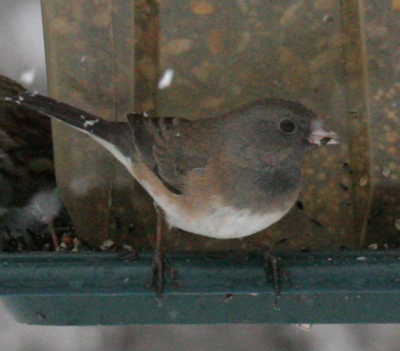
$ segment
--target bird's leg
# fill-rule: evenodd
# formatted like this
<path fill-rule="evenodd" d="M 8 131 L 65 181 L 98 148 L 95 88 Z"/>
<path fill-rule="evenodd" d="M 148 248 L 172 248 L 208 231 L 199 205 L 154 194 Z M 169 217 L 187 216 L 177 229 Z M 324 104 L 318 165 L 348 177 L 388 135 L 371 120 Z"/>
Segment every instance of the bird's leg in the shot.
<path fill-rule="evenodd" d="M 51 237 L 54 250 L 54 251 L 58 251 L 59 249 L 59 241 L 56 232 L 55 228 L 54 221 L 53 219 L 50 219 L 48 223 L 48 227 Z"/>
<path fill-rule="evenodd" d="M 163 218 L 163 213 L 162 209 L 155 205 L 155 207 L 157 214 L 157 225 L 155 247 L 155 252 L 153 258 L 152 265 L 151 270 L 152 268 L 152 283 L 155 285 L 156 293 L 159 298 L 162 297 L 162 294 L 164 286 L 164 269 L 163 265 L 164 261 L 164 253 L 162 249 L 162 240 Z"/>
<path fill-rule="evenodd" d="M 262 243 L 261 243 L 250 237 L 251 238 L 246 238 L 247 241 L 256 246 L 262 251 L 265 266 L 264 267 L 267 280 L 270 274 L 271 274 L 273 282 L 274 288 L 274 294 L 275 298 L 274 303 L 275 307 L 277 307 L 281 292 L 281 277 L 282 273 L 281 268 L 279 264 L 279 259 L 274 253 L 272 249 Z"/>
<path fill-rule="evenodd" d="M 164 217 L 164 213 L 162 209 L 155 203 L 155 207 L 157 214 L 157 227 L 155 247 L 155 252 L 153 258 L 151 270 L 152 270 L 152 275 L 150 284 L 155 286 L 156 293 L 158 298 L 161 298 L 163 292 L 165 280 L 164 273 L 166 269 L 171 276 L 172 280 L 175 280 L 176 273 L 166 258 L 164 251 L 162 247 L 162 240 Z"/>
<path fill-rule="evenodd" d="M 273 252 L 270 248 L 268 248 L 264 251 L 263 256 L 265 263 L 265 269 L 267 277 L 270 271 L 272 276 L 274 287 L 275 303 L 275 307 L 276 306 L 281 293 L 281 279 L 280 281 L 281 274 L 281 270 L 279 264 L 279 259 Z"/>

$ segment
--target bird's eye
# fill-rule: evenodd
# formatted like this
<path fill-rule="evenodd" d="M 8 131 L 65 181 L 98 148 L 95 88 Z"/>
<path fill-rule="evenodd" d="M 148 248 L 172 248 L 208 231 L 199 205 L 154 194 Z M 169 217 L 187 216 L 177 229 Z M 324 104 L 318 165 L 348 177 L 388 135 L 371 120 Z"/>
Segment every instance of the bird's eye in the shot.
<path fill-rule="evenodd" d="M 286 133 L 291 133 L 295 131 L 296 129 L 296 125 L 290 120 L 285 120 L 281 121 L 279 126 L 282 131 Z"/>

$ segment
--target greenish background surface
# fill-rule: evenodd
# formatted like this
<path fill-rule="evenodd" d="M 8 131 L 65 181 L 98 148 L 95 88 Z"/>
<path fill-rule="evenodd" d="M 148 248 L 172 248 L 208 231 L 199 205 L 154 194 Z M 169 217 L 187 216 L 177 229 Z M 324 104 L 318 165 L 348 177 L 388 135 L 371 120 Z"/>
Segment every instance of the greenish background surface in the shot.
<path fill-rule="evenodd" d="M 0 294 L 4 303 L 18 321 L 31 324 L 54 325 L 78 325 L 169 324 L 239 323 L 399 323 L 399 314 L 394 312 L 400 301 L 400 254 L 396 252 L 369 252 L 347 252 L 332 254 L 282 254 L 281 262 L 286 278 L 282 282 L 282 293 L 275 308 L 272 282 L 266 282 L 261 257 L 254 253 L 242 253 L 172 256 L 171 260 L 178 273 L 177 285 L 168 284 L 163 299 L 157 299 L 152 288 L 148 287 L 150 256 L 145 256 L 133 262 L 125 262 L 112 254 L 51 254 L 1 255 L 0 276 Z"/>

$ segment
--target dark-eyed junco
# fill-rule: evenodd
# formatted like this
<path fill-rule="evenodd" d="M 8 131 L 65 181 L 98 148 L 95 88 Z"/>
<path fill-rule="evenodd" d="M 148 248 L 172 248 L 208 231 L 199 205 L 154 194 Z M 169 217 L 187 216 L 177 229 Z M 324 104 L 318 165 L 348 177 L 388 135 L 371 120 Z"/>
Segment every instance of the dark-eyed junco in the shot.
<path fill-rule="evenodd" d="M 323 129 L 323 123 L 315 114 L 300 103 L 281 99 L 268 99 L 255 101 L 221 116 L 191 121 L 179 118 L 149 118 L 139 114 L 128 114 L 128 122 L 112 122 L 44 96 L 28 93 L 23 93 L 12 99 L 15 103 L 57 119 L 85 133 L 112 153 L 148 192 L 162 210 L 169 225 L 192 233 L 220 239 L 241 238 L 265 229 L 282 218 L 294 204 L 301 185 L 301 160 L 304 153 L 311 145 L 337 144 L 337 134 Z M 155 270 L 161 281 L 160 248 L 159 244 L 155 256 Z M 158 234 L 157 244 L 161 243 L 161 234 Z M 160 282 L 158 288 L 163 288 Z"/>
<path fill-rule="evenodd" d="M 41 225 L 51 223 L 52 219 L 57 215 L 62 207 L 61 200 L 55 188 L 55 180 L 51 131 L 51 125 L 48 117 L 37 112 L 23 108 L 10 101 L 3 99 L 0 102 L 0 209 L 1 215 L 0 238 L 5 235 L 14 238 L 18 236 L 27 236 L 27 232 Z M 0 75 L 0 97 L 11 97 L 26 91 L 24 87 L 9 78 Z"/>

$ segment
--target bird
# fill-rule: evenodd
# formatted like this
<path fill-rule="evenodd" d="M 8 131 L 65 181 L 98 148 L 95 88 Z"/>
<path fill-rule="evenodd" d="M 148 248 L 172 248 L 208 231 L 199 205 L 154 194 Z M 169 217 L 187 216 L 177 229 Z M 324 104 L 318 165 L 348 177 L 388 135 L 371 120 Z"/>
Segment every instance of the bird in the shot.
<path fill-rule="evenodd" d="M 6 236 L 15 239 L 20 236 L 26 241 L 30 239 L 28 233 L 46 224 L 49 226 L 54 246 L 56 241 L 52 220 L 58 215 L 62 207 L 61 199 L 56 188 L 51 130 L 51 125 L 48 117 L 30 109 L 25 109 L 14 103 L 1 98 L 0 103 L 0 193 L 1 235 L 3 243 Z M 13 80 L 4 76 L 0 75 L 0 96 L 9 97 L 17 95 L 27 91 L 24 87 Z"/>
<path fill-rule="evenodd" d="M 191 233 L 218 239 L 244 238 L 262 230 L 278 221 L 288 212 L 295 202 L 301 187 L 301 163 L 304 153 L 314 145 L 338 144 L 339 138 L 336 133 L 325 128 L 322 119 L 301 103 L 279 98 L 267 98 L 254 101 L 219 116 L 211 116 L 201 119 L 170 117 L 147 117 L 145 113 L 129 113 L 126 122 L 110 121 L 67 104 L 39 94 L 24 92 L 7 100 L 60 121 L 87 135 L 110 152 L 144 188 L 151 196 L 156 204 L 158 219 L 156 242 L 152 268 L 152 278 L 158 296 L 162 296 L 164 263 L 162 247 L 162 221 L 163 217 L 170 228 L 175 227 Z"/>

